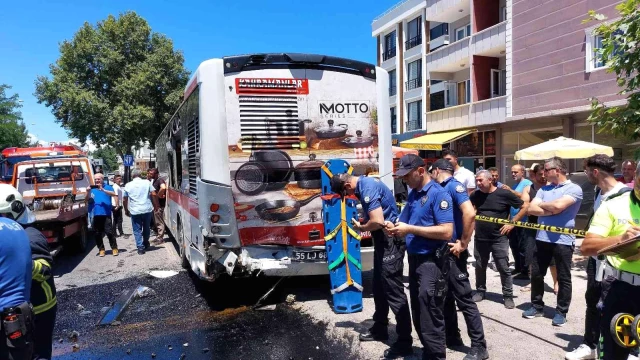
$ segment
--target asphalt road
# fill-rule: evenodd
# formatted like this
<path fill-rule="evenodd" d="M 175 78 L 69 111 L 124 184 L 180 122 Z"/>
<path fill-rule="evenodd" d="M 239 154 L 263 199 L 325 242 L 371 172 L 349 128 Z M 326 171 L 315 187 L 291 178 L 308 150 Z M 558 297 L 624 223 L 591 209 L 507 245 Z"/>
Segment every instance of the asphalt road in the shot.
<path fill-rule="evenodd" d="M 178 359 L 183 354 L 190 359 L 379 359 L 394 338 L 392 325 L 390 343 L 359 343 L 357 336 L 372 324 L 373 302 L 371 291 L 371 273 L 365 273 L 364 312 L 342 316 L 332 312 L 328 277 L 312 277 L 287 279 L 279 284 L 263 304 L 277 304 L 274 311 L 255 311 L 252 306 L 279 279 L 267 278 L 224 281 L 212 284 L 200 282 L 181 269 L 173 242 L 156 247 L 143 256 L 137 256 L 132 237 L 118 239 L 120 248 L 124 250 L 119 257 L 98 258 L 95 247 L 84 254 L 72 256 L 63 253 L 56 261 L 56 268 L 59 303 L 58 320 L 56 325 L 54 353 L 57 359 L 150 359 L 154 353 L 157 359 Z M 515 281 L 516 309 L 506 310 L 502 304 L 499 274 L 488 269 L 488 298 L 479 304 L 491 359 L 564 359 L 564 352 L 580 344 L 584 320 L 584 295 L 586 287 L 585 260 L 576 253 L 573 270 L 573 299 L 566 326 L 558 329 L 550 324 L 556 302 L 551 287 L 547 286 L 545 317 L 529 320 L 521 318 L 521 312 L 528 307 L 529 293 L 519 292 L 525 282 Z M 154 296 L 135 300 L 123 315 L 120 326 L 96 327 L 102 309 L 110 304 L 122 291 L 143 284 L 155 290 Z M 157 279 L 148 275 L 149 270 L 176 270 L 179 274 L 166 279 Z M 447 358 L 461 360 L 470 348 L 448 349 Z M 414 347 L 416 355 L 407 359 L 419 358 L 421 346 L 414 331 Z M 465 343 L 469 344 L 463 319 L 459 313 L 459 321 Z M 290 306 L 283 301 L 290 294 L 296 295 L 297 301 Z M 73 331 L 80 333 L 77 342 L 70 340 L 68 336 Z M 474 286 L 474 269 L 470 264 L 471 281 Z M 125 218 L 125 232 L 130 234 L 130 226 Z M 551 286 L 551 277 L 547 275 L 547 284 Z M 83 316 L 78 304 L 85 310 Z"/>

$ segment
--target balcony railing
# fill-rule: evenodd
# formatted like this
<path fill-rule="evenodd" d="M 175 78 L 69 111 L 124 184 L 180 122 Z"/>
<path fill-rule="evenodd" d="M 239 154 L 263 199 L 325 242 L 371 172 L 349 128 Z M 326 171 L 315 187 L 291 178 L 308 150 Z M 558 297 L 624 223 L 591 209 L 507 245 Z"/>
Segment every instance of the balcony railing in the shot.
<path fill-rule="evenodd" d="M 407 122 L 407 131 L 421 130 L 422 128 L 422 121 L 421 116 L 418 116 L 416 119 L 410 120 Z"/>
<path fill-rule="evenodd" d="M 418 88 L 420 88 L 422 85 L 422 78 L 420 77 L 417 78 L 408 80 L 406 83 L 406 91 L 412 90 Z"/>
<path fill-rule="evenodd" d="M 383 54 L 383 61 L 386 61 L 396 56 L 396 47 L 394 47 L 386 50 Z"/>
<path fill-rule="evenodd" d="M 391 128 L 392 134 L 398 133 L 397 132 L 397 117 L 395 116 L 391 116 Z"/>
<path fill-rule="evenodd" d="M 446 34 L 437 38 L 433 38 L 430 42 L 430 51 L 434 51 L 439 48 L 446 45 L 449 45 L 450 41 L 450 38 L 448 34 Z"/>
<path fill-rule="evenodd" d="M 405 42 L 405 46 L 406 50 L 408 50 L 422 44 L 422 38 L 421 36 L 417 36 L 415 37 L 410 39 Z"/>
<path fill-rule="evenodd" d="M 397 93 L 397 88 L 394 84 L 394 86 L 390 86 L 389 89 L 389 96 L 395 96 Z"/>

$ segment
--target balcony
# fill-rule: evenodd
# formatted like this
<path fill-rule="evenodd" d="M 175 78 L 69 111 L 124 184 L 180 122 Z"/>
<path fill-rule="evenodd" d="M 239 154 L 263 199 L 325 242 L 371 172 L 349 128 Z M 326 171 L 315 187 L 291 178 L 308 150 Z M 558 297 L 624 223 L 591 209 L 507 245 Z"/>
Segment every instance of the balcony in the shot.
<path fill-rule="evenodd" d="M 413 48 L 417 46 L 422 44 L 422 38 L 421 36 L 417 36 L 413 38 L 406 41 L 405 44 L 405 51 Z"/>
<path fill-rule="evenodd" d="M 396 134 L 398 133 L 397 124 L 397 116 L 393 115 L 392 117 L 391 115 L 391 128 L 392 134 Z"/>
<path fill-rule="evenodd" d="M 428 112 L 426 113 L 427 123 L 427 128 L 429 132 L 435 132 L 468 127 L 469 120 L 470 104 L 464 104 Z"/>
<path fill-rule="evenodd" d="M 394 84 L 394 86 L 390 86 L 389 89 L 389 96 L 395 96 L 397 93 L 397 88 Z"/>
<path fill-rule="evenodd" d="M 470 15 L 471 6 L 470 5 L 470 0 L 426 0 L 426 20 L 447 23 L 452 23 L 466 16 Z"/>
<path fill-rule="evenodd" d="M 376 36 L 386 30 L 391 26 L 394 26 L 408 16 L 416 12 L 425 7 L 425 0 L 402 0 L 375 18 L 372 23 L 372 35 Z"/>
<path fill-rule="evenodd" d="M 483 30 L 473 35 L 471 41 L 470 50 L 472 55 L 478 55 L 492 57 L 497 57 L 504 56 L 506 49 L 506 21 Z"/>
<path fill-rule="evenodd" d="M 406 91 L 408 91 L 422 87 L 422 78 L 420 77 L 417 78 L 408 80 L 405 84 L 406 84 Z"/>
<path fill-rule="evenodd" d="M 503 96 L 472 103 L 472 110 L 469 117 L 470 126 L 478 126 L 495 124 L 504 122 L 506 118 L 506 106 L 507 96 Z"/>
<path fill-rule="evenodd" d="M 443 46 L 449 45 L 450 43 L 450 38 L 448 34 L 446 34 L 430 41 L 430 47 L 429 47 L 431 51 L 432 52 Z"/>
<path fill-rule="evenodd" d="M 383 52 L 383 61 L 386 61 L 395 57 L 396 55 L 396 47 L 392 47 Z"/>
<path fill-rule="evenodd" d="M 427 69 L 431 72 L 445 72 L 447 73 L 456 72 L 469 67 L 469 50 L 470 38 L 467 37 L 435 51 L 431 52 L 426 55 Z"/>

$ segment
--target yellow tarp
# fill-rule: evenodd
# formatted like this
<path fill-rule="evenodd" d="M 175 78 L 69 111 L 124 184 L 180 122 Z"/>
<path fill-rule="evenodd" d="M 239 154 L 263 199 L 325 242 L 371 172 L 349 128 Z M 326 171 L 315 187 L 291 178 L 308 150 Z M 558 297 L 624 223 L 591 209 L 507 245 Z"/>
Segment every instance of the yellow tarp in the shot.
<path fill-rule="evenodd" d="M 463 137 L 475 131 L 476 130 L 460 130 L 448 132 L 438 133 L 424 135 L 416 138 L 403 141 L 400 143 L 400 147 L 412 149 L 425 150 L 435 150 L 437 151 L 442 150 L 442 145 Z"/>

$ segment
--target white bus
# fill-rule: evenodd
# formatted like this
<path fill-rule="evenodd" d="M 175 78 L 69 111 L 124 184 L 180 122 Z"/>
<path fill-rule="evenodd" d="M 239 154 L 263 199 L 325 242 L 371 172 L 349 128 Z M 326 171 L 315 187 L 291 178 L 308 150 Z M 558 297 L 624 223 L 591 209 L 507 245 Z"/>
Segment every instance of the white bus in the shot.
<path fill-rule="evenodd" d="M 356 175 L 379 174 L 383 182 L 393 189 L 390 115 L 388 97 L 388 73 L 382 69 L 362 62 L 327 56 L 302 54 L 258 54 L 226 57 L 204 61 L 192 76 L 185 89 L 183 102 L 156 142 L 157 164 L 160 174 L 166 176 L 168 189 L 165 221 L 179 247 L 183 265 L 203 279 L 211 281 L 226 273 L 232 276 L 264 275 L 283 276 L 327 274 L 320 178 L 320 167 L 327 159 L 340 158 L 350 161 Z M 372 269 L 373 246 L 370 237 L 362 241 L 363 269 Z"/>

